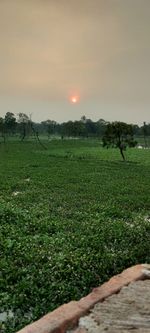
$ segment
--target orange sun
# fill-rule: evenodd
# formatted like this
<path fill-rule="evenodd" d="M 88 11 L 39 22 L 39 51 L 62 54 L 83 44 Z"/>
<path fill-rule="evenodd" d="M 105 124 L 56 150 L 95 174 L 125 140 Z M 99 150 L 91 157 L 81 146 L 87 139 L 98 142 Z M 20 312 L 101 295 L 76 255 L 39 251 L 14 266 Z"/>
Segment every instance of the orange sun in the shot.
<path fill-rule="evenodd" d="M 72 97 L 72 102 L 74 103 L 78 102 L 77 101 L 76 97 Z"/>
<path fill-rule="evenodd" d="M 76 104 L 78 101 L 79 103 L 79 96 L 75 95 L 71 96 L 70 99 L 71 103 Z"/>

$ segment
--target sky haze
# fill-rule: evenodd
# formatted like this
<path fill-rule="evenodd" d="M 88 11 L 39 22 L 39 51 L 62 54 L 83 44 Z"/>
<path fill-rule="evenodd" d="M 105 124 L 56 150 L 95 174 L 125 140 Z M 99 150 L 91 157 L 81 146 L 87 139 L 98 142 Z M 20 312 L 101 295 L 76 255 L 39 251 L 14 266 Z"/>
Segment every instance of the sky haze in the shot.
<path fill-rule="evenodd" d="M 53 119 L 60 122 L 69 120 L 80 119 L 82 115 L 95 120 L 102 118 L 110 121 L 117 120 L 142 124 L 143 121 L 150 122 L 150 25 L 150 0 L 26 0 L 0 0 L 0 117 L 8 111 L 15 113 L 24 112 L 31 115 L 34 121 L 40 121 L 48 119 Z M 79 101 L 74 105 L 69 101 L 72 95 L 79 95 Z"/>

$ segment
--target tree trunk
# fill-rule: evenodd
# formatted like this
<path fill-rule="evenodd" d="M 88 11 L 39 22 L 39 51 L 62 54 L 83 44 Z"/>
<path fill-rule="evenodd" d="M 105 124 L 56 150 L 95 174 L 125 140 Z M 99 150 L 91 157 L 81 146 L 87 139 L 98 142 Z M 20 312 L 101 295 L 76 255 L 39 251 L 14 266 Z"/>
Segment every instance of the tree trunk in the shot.
<path fill-rule="evenodd" d="M 39 138 L 38 132 L 35 130 L 33 125 L 31 121 L 30 126 L 31 124 L 31 128 L 37 140 L 42 147 L 42 148 L 46 150 L 47 148 L 41 141 Z"/>
<path fill-rule="evenodd" d="M 23 133 L 21 138 L 21 142 L 23 142 L 26 136 L 26 126 L 27 125 L 23 124 Z"/>
<path fill-rule="evenodd" d="M 121 147 L 119 147 L 121 155 L 123 159 L 123 161 L 125 161 L 125 157 L 123 152 L 123 148 Z"/>

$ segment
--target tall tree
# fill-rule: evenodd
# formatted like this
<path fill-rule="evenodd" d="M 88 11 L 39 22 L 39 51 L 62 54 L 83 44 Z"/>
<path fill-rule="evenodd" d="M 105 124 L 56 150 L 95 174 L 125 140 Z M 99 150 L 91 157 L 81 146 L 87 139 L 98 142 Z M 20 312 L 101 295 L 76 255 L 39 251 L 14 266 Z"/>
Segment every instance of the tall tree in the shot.
<path fill-rule="evenodd" d="M 4 143 L 5 141 L 5 123 L 3 118 L 1 116 L 0 119 L 0 130 L 1 136 L 3 137 Z"/>
<path fill-rule="evenodd" d="M 127 124 L 123 122 L 113 122 L 108 124 L 107 125 L 106 130 L 104 135 L 103 138 L 103 146 L 108 148 L 110 147 L 114 147 L 118 148 L 123 159 L 125 161 L 124 149 L 125 151 L 127 147 L 134 147 L 137 143 L 134 139 L 133 131 L 133 127 L 131 124 Z"/>
<path fill-rule="evenodd" d="M 48 135 L 48 139 L 51 135 L 55 134 L 56 125 L 57 125 L 56 121 L 52 120 L 49 120 L 49 119 L 45 121 L 41 121 L 43 122 L 41 123 L 45 128 Z"/>
<path fill-rule="evenodd" d="M 105 133 L 106 127 L 108 123 L 109 122 L 107 122 L 103 119 L 99 119 L 96 123 L 96 135 L 99 137 L 103 137 L 104 133 Z"/>
<path fill-rule="evenodd" d="M 62 124 L 62 136 L 72 137 L 73 135 L 73 125 L 74 127 L 73 123 L 74 125 L 73 121 L 69 121 Z"/>
<path fill-rule="evenodd" d="M 31 125 L 30 127 L 30 120 L 29 116 L 24 113 L 19 113 L 18 116 L 19 129 L 21 137 L 21 141 L 23 141 L 29 133 Z"/>
<path fill-rule="evenodd" d="M 144 138 L 145 149 L 147 146 L 147 127 L 146 122 L 143 122 L 143 128 L 142 126 Z"/>
<path fill-rule="evenodd" d="M 16 125 L 17 125 L 15 115 L 11 112 L 7 112 L 4 119 L 5 129 L 8 134 L 13 134 L 15 133 Z"/>

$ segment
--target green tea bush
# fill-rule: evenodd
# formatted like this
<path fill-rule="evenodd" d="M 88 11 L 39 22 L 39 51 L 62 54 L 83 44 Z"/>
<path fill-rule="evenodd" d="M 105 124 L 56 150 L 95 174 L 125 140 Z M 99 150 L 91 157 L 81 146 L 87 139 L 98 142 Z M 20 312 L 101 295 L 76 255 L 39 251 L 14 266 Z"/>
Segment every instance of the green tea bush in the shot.
<path fill-rule="evenodd" d="M 1 174 L 0 179 L 1 188 L 0 197 L 0 231 L 1 235 L 0 250 L 1 255 L 0 268 L 0 312 L 13 311 L 13 317 L 1 324 L 2 333 L 9 333 L 14 332 L 64 303 L 74 299 L 79 299 L 91 291 L 95 287 L 107 280 L 127 267 L 138 263 L 149 262 L 150 254 L 149 240 L 150 236 L 150 189 L 149 182 L 150 178 L 149 169 L 150 160 L 149 151 L 145 151 L 134 149 L 128 152 L 128 163 L 122 163 L 119 159 L 119 154 L 113 149 L 108 151 L 99 147 L 99 142 L 86 140 L 66 140 L 62 142 L 51 141 L 48 145 L 48 151 L 43 151 L 32 143 L 25 144 L 9 143 L 8 151 L 3 150 L 0 165 Z M 13 195 L 15 190 L 18 195 Z"/>

